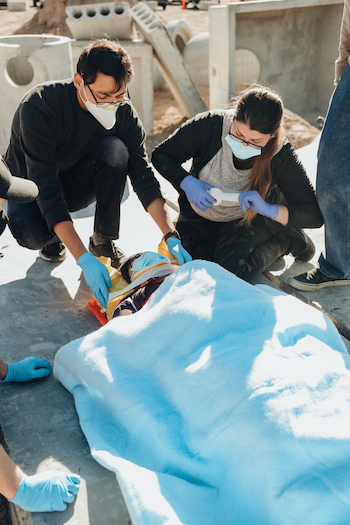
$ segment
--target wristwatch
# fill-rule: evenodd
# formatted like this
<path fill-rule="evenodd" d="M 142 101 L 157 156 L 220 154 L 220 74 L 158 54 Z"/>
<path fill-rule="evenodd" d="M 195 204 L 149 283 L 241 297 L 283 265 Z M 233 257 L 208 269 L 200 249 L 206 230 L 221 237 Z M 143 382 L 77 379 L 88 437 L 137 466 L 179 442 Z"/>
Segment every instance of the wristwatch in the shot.
<path fill-rule="evenodd" d="M 162 240 L 166 242 L 170 237 L 174 237 L 180 240 L 180 236 L 177 230 L 174 230 L 169 232 L 163 236 Z"/>

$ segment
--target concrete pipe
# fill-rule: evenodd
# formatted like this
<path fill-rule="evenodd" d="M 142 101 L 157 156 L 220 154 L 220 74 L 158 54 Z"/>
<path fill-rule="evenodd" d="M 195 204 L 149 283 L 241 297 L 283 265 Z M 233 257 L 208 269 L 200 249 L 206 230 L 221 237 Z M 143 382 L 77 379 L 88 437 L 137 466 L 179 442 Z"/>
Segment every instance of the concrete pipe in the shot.
<path fill-rule="evenodd" d="M 186 45 L 191 38 L 192 34 L 191 30 L 187 23 L 182 20 L 174 20 L 165 25 L 166 29 L 169 34 L 171 39 L 182 54 Z"/>
<path fill-rule="evenodd" d="M 180 53 L 183 53 L 186 45 L 192 36 L 191 30 L 187 23 L 182 20 L 175 20 L 168 23 L 165 27 L 171 39 L 175 46 L 179 49 Z M 155 90 L 160 89 L 165 89 L 167 86 L 165 81 L 157 66 L 153 60 L 153 84 Z"/>
<path fill-rule="evenodd" d="M 209 86 L 209 32 L 204 32 L 192 37 L 187 43 L 183 52 L 183 58 L 185 66 L 189 73 L 193 82 L 197 86 Z"/>
<path fill-rule="evenodd" d="M 12 121 L 14 114 L 21 99 L 31 88 L 46 81 L 67 79 L 73 76 L 71 42 L 68 37 L 49 35 L 13 35 L 13 36 L 0 36 L 0 146 L 1 150 L 7 146 L 9 141 Z"/>
<path fill-rule="evenodd" d="M 183 57 L 184 63 L 192 79 L 196 86 L 209 86 L 209 33 L 200 33 L 189 40 L 186 45 L 183 52 Z M 250 83 L 259 79 L 260 73 L 260 64 L 258 59 L 254 53 L 247 49 L 236 49 L 235 54 L 235 69 L 236 91 L 244 90 Z"/>

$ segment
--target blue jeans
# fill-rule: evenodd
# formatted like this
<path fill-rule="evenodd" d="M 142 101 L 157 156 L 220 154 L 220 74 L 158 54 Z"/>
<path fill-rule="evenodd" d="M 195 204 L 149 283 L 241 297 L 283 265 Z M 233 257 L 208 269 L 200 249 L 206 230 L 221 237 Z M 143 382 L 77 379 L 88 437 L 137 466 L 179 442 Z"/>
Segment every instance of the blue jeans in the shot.
<path fill-rule="evenodd" d="M 126 146 L 121 140 L 114 136 L 108 136 L 97 141 L 92 151 L 69 170 L 63 173 L 59 173 L 63 188 L 63 196 L 70 212 L 81 210 L 96 200 L 96 208 L 94 226 L 94 231 L 108 239 L 113 240 L 119 238 L 120 206 L 125 186 L 128 167 L 129 154 Z M 22 204 L 8 201 L 8 209 L 9 227 L 12 234 L 20 245 L 33 250 L 41 249 L 52 240 L 56 238 L 54 232 L 50 231 L 36 201 L 26 204 Z"/>
<path fill-rule="evenodd" d="M 320 141 L 318 153 L 318 161 L 316 185 L 316 195 L 323 215 L 325 226 L 325 252 L 319 257 L 319 267 L 321 272 L 328 277 L 336 279 L 350 279 L 350 68 L 348 64 L 331 99 Z"/>

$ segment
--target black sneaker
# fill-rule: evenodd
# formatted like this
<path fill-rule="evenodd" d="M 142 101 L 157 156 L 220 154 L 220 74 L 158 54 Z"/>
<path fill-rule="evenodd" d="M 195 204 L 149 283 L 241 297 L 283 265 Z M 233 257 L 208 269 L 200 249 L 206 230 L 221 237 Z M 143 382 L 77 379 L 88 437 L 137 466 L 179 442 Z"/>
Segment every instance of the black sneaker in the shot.
<path fill-rule="evenodd" d="M 117 269 L 120 266 L 121 262 L 125 257 L 125 253 L 119 248 L 115 245 L 113 241 L 108 240 L 104 243 L 100 245 L 94 245 L 92 237 L 90 237 L 89 247 L 89 251 L 96 257 L 106 257 L 111 259 L 111 266 Z"/>
<path fill-rule="evenodd" d="M 53 262 L 63 262 L 66 258 L 66 249 L 63 243 L 59 241 L 54 243 L 48 244 L 39 251 L 39 255 L 43 260 Z"/>
<path fill-rule="evenodd" d="M 328 287 L 335 286 L 350 286 L 350 280 L 346 279 L 335 279 L 325 276 L 319 269 L 315 268 L 307 273 L 301 274 L 297 276 L 289 278 L 288 284 L 294 288 L 303 291 L 312 291 L 317 290 Z"/>

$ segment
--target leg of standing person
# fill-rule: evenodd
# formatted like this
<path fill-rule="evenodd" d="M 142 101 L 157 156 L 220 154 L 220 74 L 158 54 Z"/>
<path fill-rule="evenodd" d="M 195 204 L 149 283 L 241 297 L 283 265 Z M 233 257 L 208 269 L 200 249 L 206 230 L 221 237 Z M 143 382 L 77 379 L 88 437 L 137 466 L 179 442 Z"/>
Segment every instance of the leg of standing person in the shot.
<path fill-rule="evenodd" d="M 350 285 L 350 181 L 349 176 L 350 154 L 350 129 L 349 125 L 350 109 L 350 67 L 347 65 L 331 100 L 319 144 L 316 189 L 316 194 L 325 224 L 325 252 L 319 257 L 318 268 L 290 279 L 289 283 L 295 288 L 306 291 L 319 289 L 330 286 L 339 286 Z"/>
<path fill-rule="evenodd" d="M 289 252 L 291 242 L 290 238 L 280 233 L 276 233 L 267 226 L 265 220 L 258 216 L 254 218 L 251 226 L 244 224 L 240 219 L 232 221 L 223 225 L 218 238 L 214 257 L 214 261 L 239 277 L 249 282 L 268 268 L 275 260 Z"/>
<path fill-rule="evenodd" d="M 119 238 L 120 204 L 125 186 L 127 173 L 128 155 L 127 149 L 121 140 L 114 136 L 110 136 L 99 140 L 91 153 L 74 166 L 71 170 L 60 174 L 65 198 L 70 212 L 81 210 L 96 200 L 96 207 L 94 231 L 111 246 L 110 240 Z M 9 226 L 12 233 L 20 245 L 32 249 L 38 249 L 42 251 L 50 243 L 47 250 L 53 253 L 52 246 L 60 242 L 53 232 L 50 232 L 36 202 L 27 204 L 21 204 L 10 202 L 8 206 Z M 43 253 L 45 259 L 55 261 L 54 255 L 51 259 Z"/>

